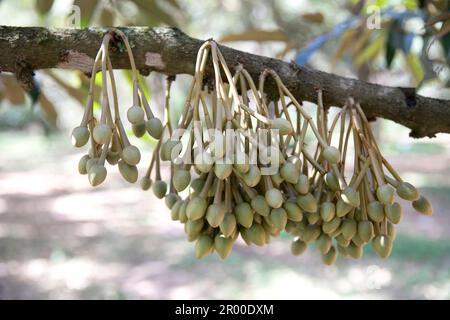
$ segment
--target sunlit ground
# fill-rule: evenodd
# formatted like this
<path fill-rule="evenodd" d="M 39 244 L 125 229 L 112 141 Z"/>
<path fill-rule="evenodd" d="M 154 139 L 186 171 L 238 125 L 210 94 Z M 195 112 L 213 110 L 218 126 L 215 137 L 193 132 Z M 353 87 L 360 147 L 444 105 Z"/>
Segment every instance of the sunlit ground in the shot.
<path fill-rule="evenodd" d="M 286 235 L 263 248 L 238 243 L 226 262 L 214 254 L 198 262 L 194 257 L 193 243 L 187 243 L 181 224 L 172 221 L 162 201 L 155 199 L 151 192 L 144 192 L 120 179 L 115 168 L 109 171 L 106 183 L 96 189 L 91 188 L 86 177 L 77 175 L 77 162 L 82 153 L 72 149 L 66 136 L 47 139 L 39 136 L 18 134 L 0 134 L 0 299 L 169 299 L 183 298 L 224 299 L 307 299 L 372 298 L 376 299 L 397 298 L 450 299 L 450 151 L 444 148 L 430 151 L 433 145 L 408 153 L 391 152 L 388 157 L 404 176 L 418 184 L 434 204 L 435 214 L 432 218 L 417 215 L 406 203 L 404 217 L 398 229 L 398 235 L 391 258 L 385 261 L 368 252 L 359 261 L 339 259 L 333 267 L 324 267 L 317 252 L 313 247 L 300 257 L 290 256 L 290 238 Z"/>

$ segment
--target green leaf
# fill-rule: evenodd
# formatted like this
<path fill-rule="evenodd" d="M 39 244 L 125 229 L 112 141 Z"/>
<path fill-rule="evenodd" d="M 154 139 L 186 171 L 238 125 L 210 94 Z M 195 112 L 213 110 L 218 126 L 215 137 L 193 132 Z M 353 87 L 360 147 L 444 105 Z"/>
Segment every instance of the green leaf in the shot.
<path fill-rule="evenodd" d="M 442 45 L 447 59 L 450 59 L 450 33 L 447 33 L 445 36 L 441 37 L 440 41 Z"/>
<path fill-rule="evenodd" d="M 45 16 L 49 12 L 53 5 L 54 0 L 36 0 L 35 5 L 37 11 L 40 15 Z"/>
<path fill-rule="evenodd" d="M 418 56 L 412 53 L 409 53 L 407 57 L 407 61 L 413 75 L 415 79 L 417 84 L 420 84 L 423 79 L 424 79 L 424 75 L 425 75 L 423 67 L 420 60 Z"/>
<path fill-rule="evenodd" d="M 388 36 L 386 42 L 386 51 L 385 53 L 386 65 L 389 70 L 396 53 L 397 48 L 399 47 L 398 42 L 399 35 L 396 27 L 396 23 L 394 23 L 394 25 L 390 28 L 388 32 Z"/>
<path fill-rule="evenodd" d="M 374 4 L 375 5 L 379 7 L 386 7 L 384 6 L 388 5 L 389 1 L 387 0 L 376 0 Z"/>
<path fill-rule="evenodd" d="M 351 47 L 351 51 L 352 55 L 356 56 L 357 55 L 365 48 L 368 42 L 368 41 L 374 32 L 374 29 L 370 29 L 364 32 L 358 32 L 356 39 L 352 43 Z"/>
<path fill-rule="evenodd" d="M 417 8 L 417 1 L 415 0 L 404 0 L 404 4 L 407 10 L 416 10 Z"/>
<path fill-rule="evenodd" d="M 95 80 L 94 81 L 95 85 L 101 88 L 102 86 L 102 81 L 103 81 L 102 77 L 100 73 L 97 73 L 94 75 L 91 76 L 95 76 Z"/>
<path fill-rule="evenodd" d="M 94 100 L 93 107 L 93 111 L 96 112 L 100 112 L 101 108 L 101 104 L 100 101 Z"/>
<path fill-rule="evenodd" d="M 385 42 L 385 36 L 386 35 L 382 34 L 376 38 L 373 42 L 357 55 L 355 62 L 356 65 L 359 66 L 365 62 L 372 59 L 380 52 L 383 47 L 383 43 Z"/>
<path fill-rule="evenodd" d="M 122 70 L 123 74 L 125 75 L 125 79 L 126 79 L 128 84 L 131 86 L 133 85 L 133 80 L 132 71 L 130 70 Z"/>

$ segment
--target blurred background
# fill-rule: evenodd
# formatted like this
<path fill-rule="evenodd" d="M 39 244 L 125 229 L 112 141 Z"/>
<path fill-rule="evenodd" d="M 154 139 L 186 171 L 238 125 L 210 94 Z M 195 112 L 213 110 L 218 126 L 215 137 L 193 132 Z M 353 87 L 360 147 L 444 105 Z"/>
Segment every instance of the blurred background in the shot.
<path fill-rule="evenodd" d="M 88 77 L 77 71 L 45 70 L 36 71 L 34 90 L 24 92 L 12 74 L 0 73 L 0 299 L 281 299 L 347 298 L 400 299 L 450 299 L 450 135 L 438 134 L 436 138 L 416 140 L 408 137 L 409 130 L 390 121 L 379 119 L 374 126 L 384 154 L 406 180 L 417 186 L 433 203 L 435 214 L 431 217 L 421 216 L 406 203 L 391 258 L 382 261 L 369 249 L 361 260 L 339 259 L 333 267 L 323 266 L 317 249 L 311 248 L 300 258 L 290 255 L 290 238 L 286 233 L 263 248 L 238 243 L 227 260 L 223 261 L 215 254 L 197 262 L 194 256 L 194 244 L 186 241 L 182 225 L 172 221 L 163 201 L 123 181 L 115 169 L 109 171 L 107 181 L 95 190 L 77 170 L 78 159 L 86 152 L 70 146 L 70 131 L 81 119 L 88 88 Z M 68 1 L 2 0 L 0 4 L 0 20 L 3 25 L 67 27 L 77 5 L 80 10 L 79 26 L 176 26 L 191 36 L 202 39 L 213 38 L 227 45 L 250 52 L 282 59 L 340 75 L 393 86 L 415 86 L 421 95 L 450 99 L 450 38 L 449 1 L 382 0 L 370 1 L 270 0 L 250 1 L 129 0 L 123 1 L 93 0 Z M 153 108 L 159 116 L 163 114 L 164 75 L 152 74 L 146 78 Z M 121 106 L 131 105 L 130 72 L 116 71 Z M 176 113 L 183 103 L 190 77 L 178 76 L 172 92 L 172 104 Z M 149 160 L 155 142 L 147 135 L 144 139 L 132 141 L 143 150 L 143 165 Z"/>

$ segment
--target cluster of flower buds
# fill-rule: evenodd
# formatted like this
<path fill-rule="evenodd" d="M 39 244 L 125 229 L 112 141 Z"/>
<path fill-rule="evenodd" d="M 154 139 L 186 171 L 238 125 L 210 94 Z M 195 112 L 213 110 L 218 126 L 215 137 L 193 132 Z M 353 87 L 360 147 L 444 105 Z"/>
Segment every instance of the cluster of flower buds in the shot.
<path fill-rule="evenodd" d="M 110 41 L 116 36 L 123 42 L 128 53 L 133 75 L 133 102 L 127 113 L 128 120 L 132 125 L 132 129 L 136 136 L 141 137 L 147 132 L 157 140 L 161 137 L 163 129 L 161 121 L 153 115 L 146 97 L 138 80 L 138 74 L 132 52 L 126 36 L 119 30 L 114 30 L 104 36 L 101 47 L 98 52 L 93 66 L 87 105 L 80 125 L 72 130 L 72 144 L 77 147 L 81 147 L 90 142 L 89 152 L 80 159 L 78 167 L 80 174 L 87 174 L 91 186 L 97 186 L 105 180 L 107 173 L 105 161 L 112 165 L 118 165 L 120 173 L 127 182 L 134 183 L 138 178 L 138 171 L 136 165 L 140 162 L 141 156 L 139 149 L 135 146 L 131 145 L 119 112 L 118 99 L 114 75 L 108 51 Z M 94 116 L 94 93 L 96 73 L 101 70 L 102 83 L 101 94 L 101 112 L 99 117 Z M 108 78 L 110 85 L 114 113 L 111 109 L 110 96 L 108 89 Z"/>
<path fill-rule="evenodd" d="M 381 154 L 369 124 L 360 106 L 350 98 L 329 124 L 328 113 L 322 102 L 322 91 L 318 89 L 317 118 L 313 120 L 273 70 L 264 70 L 257 84 L 241 64 L 231 72 L 216 43 L 208 39 L 199 49 L 193 78 L 176 129 L 171 127 L 169 106 L 171 79 L 167 81 L 165 112 L 166 118 L 165 126 L 153 115 L 135 76 L 133 105 L 126 114 L 136 136 L 140 137 L 147 131 L 158 141 L 149 166 L 140 184 L 143 190 L 152 189 L 157 198 L 164 198 L 172 218 L 183 223 L 188 241 L 195 241 L 196 258 L 202 258 L 215 251 L 223 259 L 229 255 L 239 235 L 247 245 L 263 246 L 284 231 L 295 237 L 290 250 L 295 255 L 300 255 L 310 243 L 315 243 L 325 264 L 333 264 L 338 255 L 361 258 L 365 244 L 371 243 L 376 253 L 382 257 L 389 256 L 395 236 L 394 225 L 400 222 L 402 211 L 400 204 L 395 201 L 395 194 L 411 202 L 416 210 L 427 215 L 433 214 L 431 204 L 410 184 L 404 181 Z M 130 144 L 119 116 L 113 76 L 107 52 L 108 40 L 106 35 L 94 66 L 93 76 L 101 57 L 102 64 L 103 88 L 106 92 L 106 68 L 109 72 L 114 98 L 114 121 L 111 114 L 106 93 L 103 96 L 100 121 L 95 120 L 92 110 L 92 93 L 81 125 L 74 130 L 73 137 L 75 146 L 83 146 L 91 138 L 91 151 L 80 160 L 80 174 L 88 173 L 90 183 L 95 186 L 106 178 L 105 159 L 112 164 L 118 163 L 120 172 L 126 181 L 133 182 L 137 180 L 137 164 L 140 158 L 139 150 Z M 161 179 L 160 161 L 170 161 L 171 174 L 169 185 Z M 269 101 L 264 91 L 269 78 L 278 95 L 275 100 Z M 127 47 L 132 67 L 134 63 L 125 35 L 119 33 Z M 210 65 L 214 75 L 204 75 Z M 339 139 L 332 138 L 339 128 Z M 351 144 L 354 153 L 347 152 Z M 155 182 L 150 178 L 155 171 Z"/>

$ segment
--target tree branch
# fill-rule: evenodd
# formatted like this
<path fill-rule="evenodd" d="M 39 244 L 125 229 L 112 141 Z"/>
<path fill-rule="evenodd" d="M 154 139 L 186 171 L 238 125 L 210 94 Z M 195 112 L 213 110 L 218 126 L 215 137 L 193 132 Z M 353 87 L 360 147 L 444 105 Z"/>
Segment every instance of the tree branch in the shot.
<path fill-rule="evenodd" d="M 450 101 L 425 97 L 415 94 L 414 90 L 383 86 L 338 76 L 270 58 L 256 55 L 221 46 L 221 50 L 231 70 L 240 64 L 244 65 L 254 79 L 258 80 L 260 73 L 267 68 L 272 69 L 278 73 L 285 84 L 299 100 L 316 102 L 316 90 L 320 88 L 324 91 L 324 103 L 329 106 L 342 106 L 349 95 L 360 103 L 368 118 L 383 117 L 412 129 L 411 136 L 418 137 L 433 136 L 437 133 L 450 133 Z M 0 26 L 0 71 L 14 72 L 24 83 L 33 70 L 49 68 L 80 69 L 87 74 L 90 73 L 95 55 L 100 45 L 102 37 L 109 30 L 104 28 L 70 29 L 58 29 L 35 27 L 20 27 Z M 193 74 L 196 55 L 202 41 L 188 36 L 175 28 L 126 27 L 120 29 L 128 35 L 135 57 L 138 69 L 145 75 L 154 70 L 170 75 L 183 74 Z M 121 69 L 130 69 L 126 51 L 116 47 L 111 57 L 114 68 Z M 266 88 L 267 94 L 276 96 L 275 84 L 268 81 Z M 212 74 L 212 69 L 206 73 Z"/>

